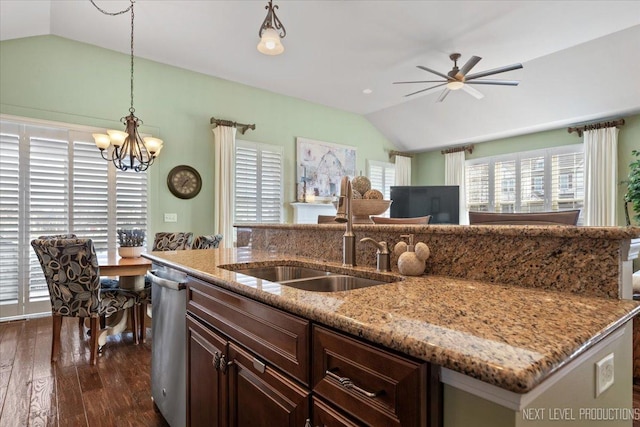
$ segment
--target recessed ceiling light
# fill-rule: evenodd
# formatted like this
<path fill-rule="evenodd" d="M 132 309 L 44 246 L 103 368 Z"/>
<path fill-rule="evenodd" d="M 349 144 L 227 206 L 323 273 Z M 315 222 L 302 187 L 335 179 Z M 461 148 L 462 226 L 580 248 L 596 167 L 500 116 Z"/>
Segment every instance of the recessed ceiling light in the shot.
<path fill-rule="evenodd" d="M 374 91 L 372 89 L 368 88 L 364 89 L 362 92 L 365 94 L 370 94 Z"/>

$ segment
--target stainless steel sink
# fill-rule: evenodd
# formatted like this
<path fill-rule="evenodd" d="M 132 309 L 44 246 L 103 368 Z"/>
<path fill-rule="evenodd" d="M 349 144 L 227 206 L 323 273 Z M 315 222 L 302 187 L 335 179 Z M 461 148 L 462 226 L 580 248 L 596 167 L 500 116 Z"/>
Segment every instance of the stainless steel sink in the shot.
<path fill-rule="evenodd" d="M 364 278 L 351 276 L 334 274 L 322 277 L 317 277 L 285 282 L 280 282 L 281 284 L 303 290 L 319 292 L 332 292 L 352 290 L 386 283 L 386 282 Z"/>
<path fill-rule="evenodd" d="M 253 266 L 244 264 L 219 265 L 219 267 L 227 269 L 239 274 L 307 291 L 322 292 L 332 292 L 356 289 L 402 280 L 401 277 L 382 275 L 376 279 L 360 277 L 356 274 L 347 274 L 342 270 L 328 271 L 318 268 L 313 268 L 307 265 L 296 265 L 294 261 L 281 261 L 270 265 Z"/>
<path fill-rule="evenodd" d="M 251 268 L 235 270 L 235 272 L 274 282 L 280 282 L 305 278 L 325 276 L 333 273 L 330 272 L 304 267 L 283 265 L 279 265 L 277 266 L 271 266 Z"/>

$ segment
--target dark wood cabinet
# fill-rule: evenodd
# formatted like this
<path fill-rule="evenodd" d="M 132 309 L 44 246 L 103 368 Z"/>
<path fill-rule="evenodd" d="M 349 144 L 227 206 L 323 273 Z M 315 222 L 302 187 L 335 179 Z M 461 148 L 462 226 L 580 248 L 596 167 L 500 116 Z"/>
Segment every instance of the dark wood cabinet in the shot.
<path fill-rule="evenodd" d="M 230 366 L 228 371 L 229 389 L 229 425 L 233 427 L 271 427 L 275 426 L 290 427 L 303 427 L 309 415 L 310 392 L 271 367 L 266 365 L 253 355 L 231 342 L 229 349 Z"/>
<path fill-rule="evenodd" d="M 438 381 L 436 367 L 378 348 L 359 339 L 318 325 L 313 325 L 307 320 L 200 280 L 189 278 L 187 310 L 188 348 L 187 421 L 189 426 L 277 427 L 345 427 L 368 426 L 441 427 L 441 387 Z"/>
<path fill-rule="evenodd" d="M 187 317 L 187 425 L 194 426 L 223 427 L 227 425 L 227 393 L 228 389 L 226 378 L 218 366 L 227 359 L 228 349 L 227 340 L 206 327 L 190 316 Z"/>

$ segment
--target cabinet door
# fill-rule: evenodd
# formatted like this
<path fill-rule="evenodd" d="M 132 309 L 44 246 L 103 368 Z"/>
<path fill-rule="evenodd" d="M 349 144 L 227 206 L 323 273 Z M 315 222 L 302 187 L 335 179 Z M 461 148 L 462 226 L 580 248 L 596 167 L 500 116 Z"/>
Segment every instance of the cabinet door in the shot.
<path fill-rule="evenodd" d="M 282 375 L 273 368 L 264 364 L 253 355 L 231 342 L 229 348 L 229 356 L 230 364 L 227 372 L 229 384 L 229 425 L 233 427 L 304 427 L 306 421 L 310 414 L 309 407 L 310 393 L 296 383 Z"/>
<path fill-rule="evenodd" d="M 226 340 L 189 316 L 187 318 L 187 425 L 195 427 L 205 426 L 210 427 L 225 426 L 227 421 L 226 405 L 227 399 L 227 386 L 226 377 L 219 367 L 221 362 L 224 362 L 228 352 Z"/>

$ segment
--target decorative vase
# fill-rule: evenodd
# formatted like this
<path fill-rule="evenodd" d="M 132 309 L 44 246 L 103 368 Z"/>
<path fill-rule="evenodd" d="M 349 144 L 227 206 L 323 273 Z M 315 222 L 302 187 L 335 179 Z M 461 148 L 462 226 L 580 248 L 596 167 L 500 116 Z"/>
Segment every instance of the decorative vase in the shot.
<path fill-rule="evenodd" d="M 140 257 L 142 252 L 143 252 L 143 247 L 141 246 L 135 246 L 133 247 L 119 247 L 118 250 L 118 254 L 123 258 L 135 258 Z"/>

